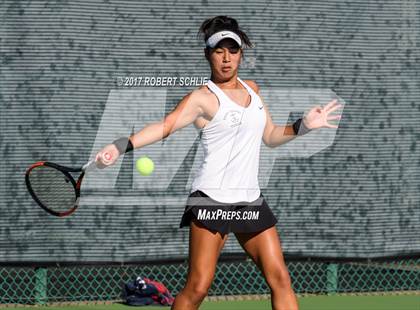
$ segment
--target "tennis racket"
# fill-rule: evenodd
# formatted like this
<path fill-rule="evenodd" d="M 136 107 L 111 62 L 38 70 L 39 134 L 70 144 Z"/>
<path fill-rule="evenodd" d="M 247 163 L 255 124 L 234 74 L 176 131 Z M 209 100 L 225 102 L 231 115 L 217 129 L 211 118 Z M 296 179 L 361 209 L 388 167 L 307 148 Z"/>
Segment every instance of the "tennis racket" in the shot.
<path fill-rule="evenodd" d="M 80 167 L 74 168 L 63 166 L 52 162 L 44 161 L 40 161 L 35 163 L 28 168 L 25 175 L 25 183 L 30 194 L 37 204 L 44 210 L 53 216 L 62 217 L 71 215 L 79 206 L 81 184 L 86 172 L 97 167 L 95 158 Z M 111 157 L 109 153 L 104 153 L 105 160 L 109 160 Z M 79 173 L 77 180 L 69 173 Z"/>

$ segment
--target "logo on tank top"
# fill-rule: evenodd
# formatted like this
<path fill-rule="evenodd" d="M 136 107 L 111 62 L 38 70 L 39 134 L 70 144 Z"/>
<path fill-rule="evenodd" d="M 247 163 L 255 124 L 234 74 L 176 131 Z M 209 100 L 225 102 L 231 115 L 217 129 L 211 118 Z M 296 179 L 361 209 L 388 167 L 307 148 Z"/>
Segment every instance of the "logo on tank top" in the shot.
<path fill-rule="evenodd" d="M 223 118 L 227 122 L 230 127 L 234 127 L 240 125 L 241 117 L 241 111 L 231 110 L 227 112 L 226 112 Z"/>

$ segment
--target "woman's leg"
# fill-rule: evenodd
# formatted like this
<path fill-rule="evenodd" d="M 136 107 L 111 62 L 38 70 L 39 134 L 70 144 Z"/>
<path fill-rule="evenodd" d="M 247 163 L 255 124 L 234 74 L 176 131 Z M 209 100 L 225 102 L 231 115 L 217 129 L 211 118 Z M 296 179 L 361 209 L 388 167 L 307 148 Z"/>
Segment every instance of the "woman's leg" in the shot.
<path fill-rule="evenodd" d="M 273 226 L 265 230 L 257 233 L 236 233 L 235 235 L 241 245 L 247 253 L 253 260 L 262 272 L 271 290 L 271 295 L 272 309 L 277 310 L 298 310 L 298 304 L 296 296 L 292 288 L 289 274 L 285 263 L 281 247 L 280 239 L 274 226 Z"/>
<path fill-rule="evenodd" d="M 176 297 L 171 310 L 196 310 L 206 296 L 211 285 L 214 275 L 218 258 L 221 251 L 227 239 L 227 235 L 222 236 L 218 233 L 213 233 L 200 224 L 200 223 L 193 220 L 190 225 L 189 254 L 189 265 L 187 281 L 183 289 Z"/>

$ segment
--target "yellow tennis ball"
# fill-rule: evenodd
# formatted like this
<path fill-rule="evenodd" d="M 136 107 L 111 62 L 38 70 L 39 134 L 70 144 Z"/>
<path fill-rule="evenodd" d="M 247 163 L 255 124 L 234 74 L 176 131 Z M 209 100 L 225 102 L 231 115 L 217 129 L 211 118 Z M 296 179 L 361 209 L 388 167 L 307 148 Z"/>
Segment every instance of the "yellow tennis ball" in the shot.
<path fill-rule="evenodd" d="M 146 156 L 144 156 L 136 160 L 136 168 L 138 172 L 142 175 L 146 176 L 151 174 L 153 172 L 154 168 L 154 164 L 152 160 Z"/>

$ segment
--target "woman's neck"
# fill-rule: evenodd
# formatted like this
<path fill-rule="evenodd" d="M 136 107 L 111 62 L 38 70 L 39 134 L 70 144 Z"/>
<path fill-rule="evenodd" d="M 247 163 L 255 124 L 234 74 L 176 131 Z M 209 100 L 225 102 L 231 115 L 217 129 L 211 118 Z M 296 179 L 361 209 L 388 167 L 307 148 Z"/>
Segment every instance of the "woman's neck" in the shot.
<path fill-rule="evenodd" d="M 216 78 L 215 78 L 212 74 L 210 79 L 221 88 L 230 89 L 234 89 L 238 88 L 238 84 L 237 75 L 235 74 L 231 79 L 223 81 Z"/>

